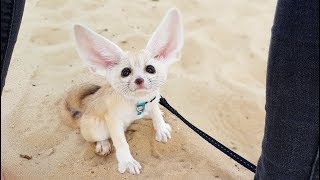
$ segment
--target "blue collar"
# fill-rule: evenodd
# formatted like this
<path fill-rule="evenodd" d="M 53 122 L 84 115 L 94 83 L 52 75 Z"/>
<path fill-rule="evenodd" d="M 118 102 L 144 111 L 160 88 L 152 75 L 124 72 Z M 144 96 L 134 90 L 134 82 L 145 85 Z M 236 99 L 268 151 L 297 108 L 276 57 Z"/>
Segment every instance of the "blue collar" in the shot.
<path fill-rule="evenodd" d="M 137 115 L 141 115 L 143 112 L 145 108 L 145 105 L 148 103 L 153 101 L 154 99 L 155 101 L 156 95 L 151 101 L 141 102 L 142 103 L 137 103 L 136 106 Z"/>

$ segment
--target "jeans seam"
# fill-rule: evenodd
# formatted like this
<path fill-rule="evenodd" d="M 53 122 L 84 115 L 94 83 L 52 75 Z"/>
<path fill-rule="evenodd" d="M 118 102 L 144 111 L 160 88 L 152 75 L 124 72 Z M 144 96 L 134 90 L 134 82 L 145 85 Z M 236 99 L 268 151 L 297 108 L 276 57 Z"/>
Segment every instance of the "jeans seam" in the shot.
<path fill-rule="evenodd" d="M 313 165 L 312 166 L 312 170 L 311 171 L 309 180 L 313 180 L 313 176 L 314 178 L 316 176 L 315 172 L 316 170 L 316 166 L 319 165 L 319 148 L 318 146 L 318 150 L 316 155 L 314 159 Z"/>

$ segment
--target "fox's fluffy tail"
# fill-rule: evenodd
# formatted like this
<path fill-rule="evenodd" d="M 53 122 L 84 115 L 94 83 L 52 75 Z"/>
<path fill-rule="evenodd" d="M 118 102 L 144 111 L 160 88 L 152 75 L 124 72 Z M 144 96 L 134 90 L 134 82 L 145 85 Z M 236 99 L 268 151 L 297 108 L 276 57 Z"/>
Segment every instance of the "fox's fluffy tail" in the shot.
<path fill-rule="evenodd" d="M 79 126 L 80 119 L 83 113 L 84 113 L 83 104 L 83 99 L 92 94 L 96 93 L 96 92 L 102 87 L 97 85 L 91 84 L 84 84 L 80 86 L 78 86 L 73 88 L 67 92 L 66 96 L 62 99 L 61 104 L 62 107 L 60 109 L 63 120 L 67 125 L 74 128 Z"/>

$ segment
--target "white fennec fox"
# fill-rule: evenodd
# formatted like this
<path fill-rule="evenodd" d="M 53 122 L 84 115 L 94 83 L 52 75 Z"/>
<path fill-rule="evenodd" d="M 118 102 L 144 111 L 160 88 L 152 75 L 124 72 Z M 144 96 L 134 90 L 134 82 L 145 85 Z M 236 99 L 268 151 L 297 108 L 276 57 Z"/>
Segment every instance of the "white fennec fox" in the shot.
<path fill-rule="evenodd" d="M 164 120 L 158 104 L 160 97 L 159 89 L 164 83 L 167 77 L 167 72 L 169 65 L 180 58 L 180 52 L 183 46 L 183 28 L 180 13 L 177 9 L 171 8 L 167 13 L 147 44 L 146 48 L 137 54 L 132 54 L 128 52 L 124 52 L 120 47 L 96 33 L 88 29 L 81 25 L 74 25 L 75 38 L 79 55 L 84 62 L 90 67 L 91 71 L 95 72 L 106 77 L 109 85 L 103 86 L 89 85 L 83 85 L 69 92 L 64 99 L 63 104 L 64 117 L 68 117 L 75 124 L 79 125 L 81 134 L 86 141 L 96 143 L 96 153 L 103 155 L 110 154 L 111 146 L 109 141 L 110 137 L 116 150 L 116 157 L 118 161 L 118 170 L 122 173 L 128 171 L 133 174 L 140 174 L 141 165 L 133 157 L 131 153 L 125 137 L 125 131 L 133 121 L 142 118 L 151 118 L 155 131 L 155 138 L 157 141 L 164 142 L 171 138 L 171 127 Z"/>

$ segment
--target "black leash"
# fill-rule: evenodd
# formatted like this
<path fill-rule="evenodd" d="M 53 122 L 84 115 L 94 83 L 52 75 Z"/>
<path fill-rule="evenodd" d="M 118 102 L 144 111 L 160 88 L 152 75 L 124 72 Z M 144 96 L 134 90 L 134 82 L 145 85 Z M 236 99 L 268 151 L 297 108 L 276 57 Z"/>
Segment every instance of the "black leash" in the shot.
<path fill-rule="evenodd" d="M 203 138 L 218 149 L 242 165 L 246 168 L 254 173 L 256 172 L 256 166 L 248 161 L 222 144 L 193 125 L 182 116 L 172 107 L 170 105 L 166 100 L 165 98 L 161 97 L 160 100 L 160 104 L 170 111 L 170 112 L 174 114 L 180 119 L 193 130 Z"/>

